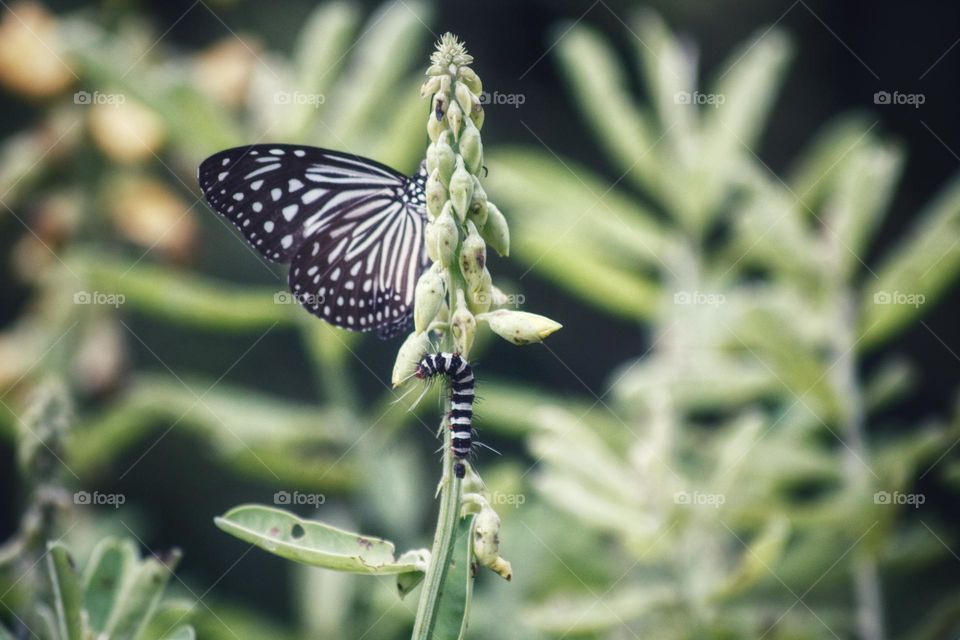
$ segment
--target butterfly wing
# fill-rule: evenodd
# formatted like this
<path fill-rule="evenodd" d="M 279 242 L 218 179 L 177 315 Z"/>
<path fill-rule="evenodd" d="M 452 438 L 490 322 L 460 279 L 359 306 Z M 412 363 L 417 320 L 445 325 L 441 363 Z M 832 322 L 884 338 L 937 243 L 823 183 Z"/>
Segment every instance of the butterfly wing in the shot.
<path fill-rule="evenodd" d="M 381 337 L 391 337 L 404 329 L 410 318 L 415 282 L 427 263 L 423 238 L 425 215 L 422 176 L 410 179 L 379 163 L 355 156 L 311 147 L 278 144 L 240 147 L 217 153 L 200 164 L 199 183 L 210 205 L 239 229 L 249 244 L 269 260 L 291 264 L 289 279 L 291 291 L 308 310 L 332 324 L 356 331 L 377 330 Z"/>

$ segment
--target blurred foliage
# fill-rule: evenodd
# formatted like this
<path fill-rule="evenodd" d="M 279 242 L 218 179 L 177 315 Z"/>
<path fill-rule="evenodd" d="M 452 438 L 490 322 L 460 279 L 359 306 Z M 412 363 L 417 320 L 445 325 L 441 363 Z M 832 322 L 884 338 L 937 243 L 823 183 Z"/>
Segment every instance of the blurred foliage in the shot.
<path fill-rule="evenodd" d="M 650 330 L 649 352 L 630 354 L 601 397 L 560 395 L 524 380 L 484 380 L 480 431 L 527 444 L 534 461 L 513 454 L 483 462 L 488 493 L 503 518 L 503 552 L 514 561 L 515 581 L 477 580 L 470 638 L 879 638 L 873 627 L 886 618 L 891 636 L 921 640 L 957 636 L 960 614 L 951 585 L 924 580 L 955 544 L 932 512 L 883 502 L 883 496 L 917 496 L 941 479 L 954 499 L 960 473 L 953 445 L 960 433 L 957 415 L 892 426 L 883 411 L 907 397 L 919 366 L 896 354 L 896 340 L 949 292 L 960 269 L 960 194 L 954 180 L 932 200 L 895 248 L 874 258 L 870 241 L 890 203 L 904 161 L 902 149 L 857 115 L 827 125 L 781 177 L 766 167 L 755 149 L 793 48 L 782 33 L 761 30 L 700 94 L 694 55 L 652 14 L 631 21 L 644 100 L 633 96 L 631 72 L 602 35 L 583 25 L 561 25 L 551 54 L 617 180 L 614 187 L 582 157 L 577 162 L 538 148 L 487 148 L 490 191 L 511 222 L 514 254 L 582 306 Z M 109 486 L 132 470 L 170 433 L 182 434 L 228 481 L 244 487 L 325 494 L 324 518 L 354 531 L 389 532 L 406 547 L 422 546 L 434 457 L 411 440 L 429 442 L 432 431 L 357 354 L 359 337 L 327 326 L 275 295 L 287 289 L 283 274 L 258 260 L 202 203 L 193 176 L 201 158 L 230 145 L 286 140 L 347 150 L 411 171 L 424 152 L 416 69 L 430 39 L 430 12 L 417 2 L 390 3 L 367 18 L 348 2 L 327 2 L 312 12 L 286 54 L 270 50 L 254 35 L 240 33 L 193 52 L 177 48 L 133 11 L 89 8 L 55 17 L 33 2 L 11 5 L 0 21 L 0 85 L 32 102 L 36 123 L 0 143 L 0 216 L 14 233 L 5 241 L 20 300 L 0 338 L 0 435 L 18 451 L 22 516 L 18 532 L 0 548 L 0 618 L 11 628 L 59 626 L 50 579 L 68 581 L 76 612 L 76 581 L 45 545 L 60 539 L 90 572 L 110 548 L 134 574 L 155 563 L 133 552 L 150 527 L 137 508 L 77 504 L 71 492 Z M 278 590 L 295 595 L 285 611 L 267 613 L 229 596 L 230 575 L 202 587 L 188 569 L 221 552 L 184 539 L 184 559 L 140 636 L 159 639 L 188 624 L 200 638 L 405 637 L 413 617 L 409 596 L 398 601 L 396 577 L 362 578 L 290 565 Z M 227 377 L 269 333 L 292 339 L 303 358 L 264 372 L 256 390 Z M 270 393 L 280 375 L 309 379 L 304 395 Z M 83 592 L 90 622 L 102 621 L 109 594 Z M 52 404 L 31 394 L 52 373 L 65 381 Z M 259 551 L 223 541 L 234 565 Z M 192 471 L 172 461 L 158 485 Z M 182 368 L 184 349 L 211 365 Z M 890 599 L 907 589 L 917 598 L 895 609 Z"/>

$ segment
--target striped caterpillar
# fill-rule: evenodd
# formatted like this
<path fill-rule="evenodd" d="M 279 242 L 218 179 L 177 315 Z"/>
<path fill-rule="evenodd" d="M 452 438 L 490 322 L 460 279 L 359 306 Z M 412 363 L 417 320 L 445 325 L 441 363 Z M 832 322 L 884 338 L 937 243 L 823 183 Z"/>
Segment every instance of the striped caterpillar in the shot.
<path fill-rule="evenodd" d="M 443 375 L 448 379 L 450 386 L 450 399 L 451 403 L 450 426 L 452 433 L 452 451 L 457 461 L 454 466 L 454 472 L 457 478 L 464 478 L 465 468 L 463 461 L 471 452 L 472 438 L 472 422 L 475 381 L 471 366 L 459 354 L 451 353 L 425 354 L 418 364 L 414 375 L 420 379 L 428 379 L 438 375 Z"/>

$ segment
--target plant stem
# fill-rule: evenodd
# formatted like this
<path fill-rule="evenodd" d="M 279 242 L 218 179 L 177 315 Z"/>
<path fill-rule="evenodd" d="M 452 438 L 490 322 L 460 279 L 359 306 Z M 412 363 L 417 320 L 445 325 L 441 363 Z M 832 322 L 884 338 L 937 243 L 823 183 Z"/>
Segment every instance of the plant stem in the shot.
<path fill-rule="evenodd" d="M 433 634 L 440 595 L 449 569 L 453 537 L 459 514 L 462 486 L 461 479 L 455 477 L 453 470 L 454 462 L 452 448 L 452 437 L 447 418 L 451 409 L 449 396 L 444 402 L 443 437 L 443 476 L 437 525 L 428 569 L 424 579 L 412 636 L 413 640 L 430 640 Z"/>

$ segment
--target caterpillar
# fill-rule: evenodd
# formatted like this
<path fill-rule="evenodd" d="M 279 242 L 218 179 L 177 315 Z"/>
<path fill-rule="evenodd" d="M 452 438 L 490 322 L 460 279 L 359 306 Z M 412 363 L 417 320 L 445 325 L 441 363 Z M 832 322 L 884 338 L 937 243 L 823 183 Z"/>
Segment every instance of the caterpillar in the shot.
<path fill-rule="evenodd" d="M 419 361 L 414 375 L 420 379 L 428 379 L 438 375 L 444 375 L 449 381 L 451 406 L 450 421 L 450 428 L 452 432 L 452 449 L 455 459 L 454 472 L 457 478 L 463 478 L 465 474 L 465 466 L 462 461 L 470 455 L 472 444 L 472 424 L 474 393 L 474 377 L 472 369 L 466 360 L 456 353 L 439 353 L 426 355 Z"/>

